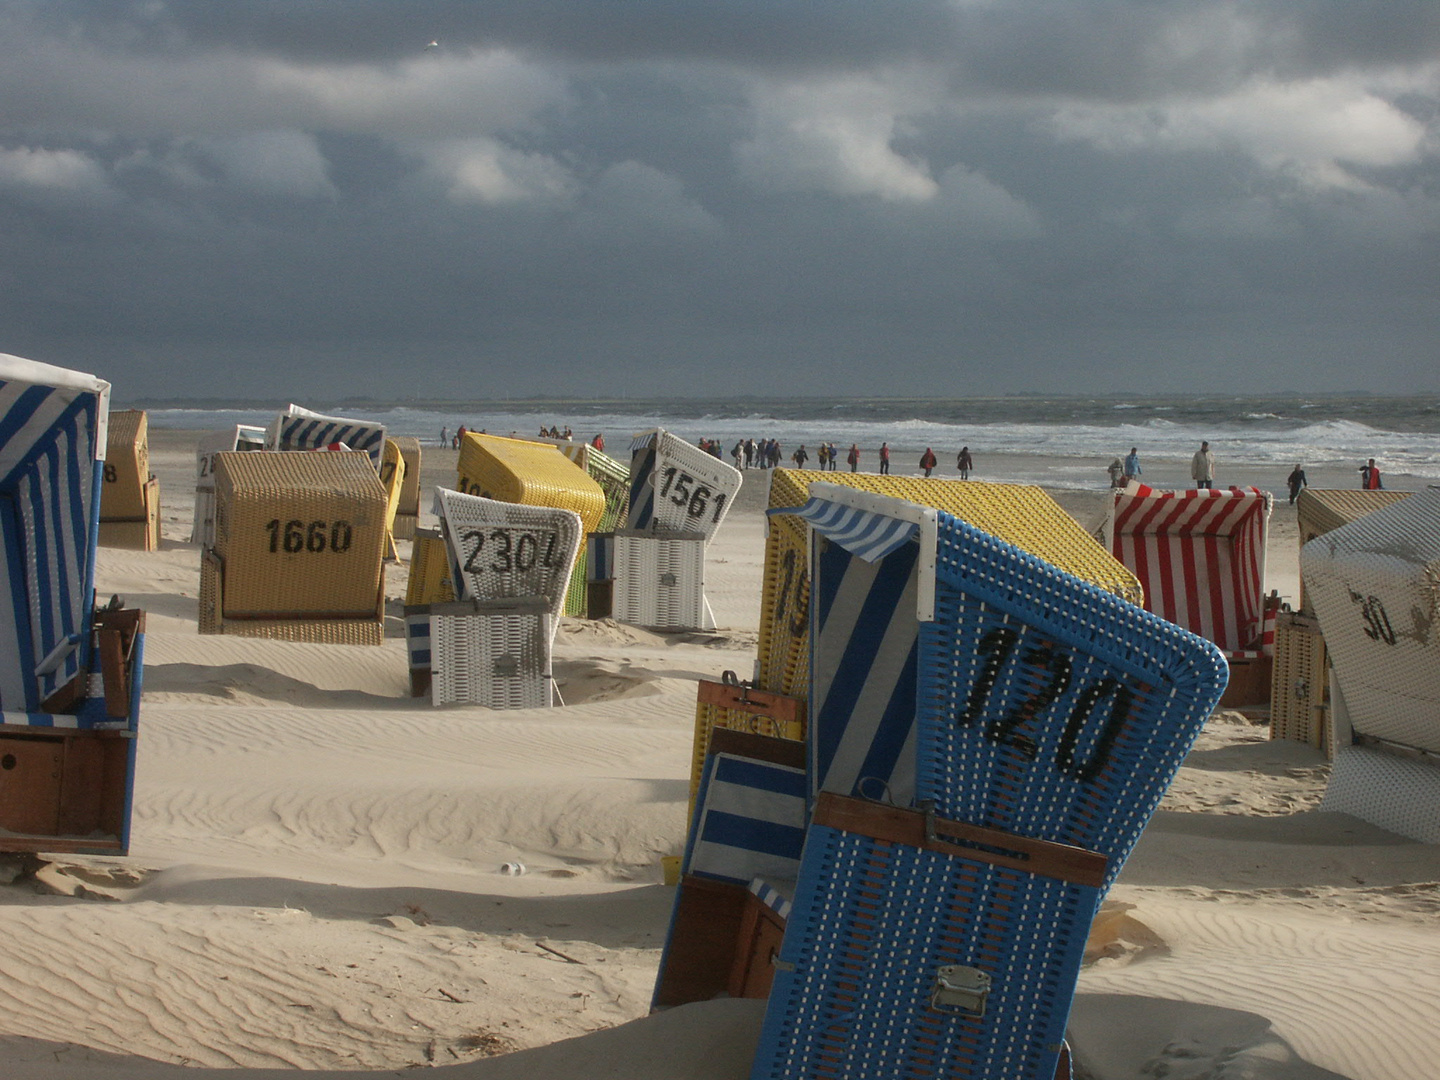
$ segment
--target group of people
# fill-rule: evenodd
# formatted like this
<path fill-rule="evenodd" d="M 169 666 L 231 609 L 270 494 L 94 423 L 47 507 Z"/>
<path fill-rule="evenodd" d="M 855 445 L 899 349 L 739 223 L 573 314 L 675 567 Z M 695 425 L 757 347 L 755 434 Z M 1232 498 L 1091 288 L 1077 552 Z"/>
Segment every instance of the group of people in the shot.
<path fill-rule="evenodd" d="M 1215 459 L 1208 441 L 1202 441 L 1201 446 L 1191 458 L 1191 476 L 1197 489 L 1212 489 L 1215 475 Z M 1109 467 L 1112 487 L 1124 487 L 1129 481 L 1138 479 L 1142 472 L 1138 456 L 1138 448 L 1133 447 L 1123 460 L 1116 458 Z M 1309 484 L 1302 464 L 1298 462 L 1286 480 L 1290 504 L 1294 504 L 1300 493 Z M 1359 470 L 1363 490 L 1382 490 L 1381 471 L 1373 457 Z"/>

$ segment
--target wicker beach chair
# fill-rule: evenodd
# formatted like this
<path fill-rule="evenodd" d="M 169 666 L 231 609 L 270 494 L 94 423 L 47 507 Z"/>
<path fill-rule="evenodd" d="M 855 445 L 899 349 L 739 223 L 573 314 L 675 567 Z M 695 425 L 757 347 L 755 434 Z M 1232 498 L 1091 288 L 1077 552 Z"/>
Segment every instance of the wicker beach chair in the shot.
<path fill-rule="evenodd" d="M 360 452 L 230 452 L 216 455 L 216 535 L 214 549 L 201 552 L 200 631 L 321 643 L 381 645 L 383 637 L 384 574 L 386 493 L 368 455 Z"/>
<path fill-rule="evenodd" d="M 1344 811 L 1425 843 L 1440 843 L 1440 743 L 1440 619 L 1440 488 L 1431 488 L 1356 519 L 1311 540 L 1301 551 L 1301 567 L 1332 664 L 1332 718 L 1336 748 L 1334 768 L 1321 809 Z"/>
<path fill-rule="evenodd" d="M 95 557 L 105 462 L 109 384 L 92 376 L 0 354 L 0 558 L 4 563 L 0 609 L 0 852 L 60 852 L 124 854 L 128 851 L 143 667 L 144 613 L 112 604 L 97 612 L 94 601 Z"/>
<path fill-rule="evenodd" d="M 534 441 L 554 446 L 590 476 L 600 487 L 604 495 L 604 510 L 596 527 L 591 533 L 609 534 L 624 526 L 627 519 L 629 502 L 629 469 L 588 443 L 563 439 L 541 438 Z M 610 574 L 596 578 L 589 569 L 588 547 L 587 543 L 582 548 L 575 567 L 566 601 L 565 615 L 584 616 L 590 612 L 590 581 L 611 580 Z"/>
<path fill-rule="evenodd" d="M 458 587 L 461 601 L 480 605 L 467 614 L 449 605 L 433 605 L 429 623 L 430 685 L 435 704 L 458 702 L 508 708 L 548 705 L 552 703 L 551 643 L 559 621 L 581 538 L 581 518 L 572 510 L 512 503 L 436 488 L 435 509 L 445 540 L 451 579 Z M 407 609 L 407 617 L 420 615 L 418 609 Z M 536 688 L 543 675 L 543 694 Z"/>
<path fill-rule="evenodd" d="M 366 453 L 377 471 L 381 468 L 386 436 L 385 425 L 372 422 L 328 416 L 291 404 L 266 427 L 266 449 L 284 451 L 319 450 L 343 446 L 347 449 Z"/>
<path fill-rule="evenodd" d="M 101 500 L 98 542 L 100 546 L 147 551 L 158 550 L 160 542 L 160 501 L 158 480 L 150 473 L 148 443 L 148 416 L 143 410 L 123 410 L 110 413 Z"/>
<path fill-rule="evenodd" d="M 1407 497 L 1411 493 L 1400 491 L 1305 488 L 1295 502 L 1300 544 L 1301 549 L 1312 539 Z M 1305 583 L 1302 577 L 1300 588 L 1300 611 L 1313 615 L 1313 608 L 1307 596 Z"/>
<path fill-rule="evenodd" d="M 1139 604 L 1144 596 L 1135 575 L 1117 561 L 1045 492 L 1036 486 L 829 472 L 822 481 L 940 509 L 1127 600 Z M 810 578 L 808 564 L 808 531 L 805 522 L 782 511 L 806 504 L 812 482 L 822 482 L 816 473 L 778 468 L 772 472 L 758 648 L 757 685 L 778 693 L 805 698 L 808 684 Z"/>
<path fill-rule="evenodd" d="M 197 462 L 194 510 L 190 542 L 208 548 L 214 546 L 214 475 L 215 455 L 221 452 L 263 450 L 265 440 L 265 428 L 236 424 L 231 428 L 206 434 L 198 442 L 196 454 Z"/>
<path fill-rule="evenodd" d="M 419 439 L 411 436 L 395 436 L 392 441 L 398 449 L 404 465 L 403 478 L 391 533 L 395 540 L 412 539 L 418 526 L 420 507 L 420 480 L 422 461 L 422 449 Z M 389 482 L 383 474 L 384 467 L 382 463 L 382 482 Z"/>
<path fill-rule="evenodd" d="M 379 475 L 386 494 L 385 516 L 387 556 L 399 562 L 399 555 L 394 536 L 395 523 L 402 498 L 408 468 L 396 440 L 386 438 Z"/>
<path fill-rule="evenodd" d="M 597 531 L 605 511 L 605 496 L 599 485 L 580 467 L 552 446 L 528 440 L 506 438 L 470 432 L 462 439 L 457 466 L 458 478 L 457 488 L 461 493 L 521 505 L 569 510 L 579 516 L 584 534 Z"/>
<path fill-rule="evenodd" d="M 1226 683 L 1225 661 L 1213 645 L 940 510 L 818 483 L 799 514 L 812 528 L 811 786 L 818 789 L 752 1077 L 838 1076 L 1044 1078 L 1054 1077 L 1090 920 Z"/>

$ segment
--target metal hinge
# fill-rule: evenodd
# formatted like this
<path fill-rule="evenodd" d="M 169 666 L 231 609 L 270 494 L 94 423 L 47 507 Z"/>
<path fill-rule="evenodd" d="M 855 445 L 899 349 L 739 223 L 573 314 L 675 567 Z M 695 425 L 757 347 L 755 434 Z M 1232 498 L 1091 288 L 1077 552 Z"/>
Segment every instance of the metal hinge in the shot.
<path fill-rule="evenodd" d="M 933 1009 L 962 1010 L 976 1017 L 983 1017 L 992 979 L 989 974 L 979 969 L 960 965 L 947 965 L 938 969 L 930 1003 Z"/>

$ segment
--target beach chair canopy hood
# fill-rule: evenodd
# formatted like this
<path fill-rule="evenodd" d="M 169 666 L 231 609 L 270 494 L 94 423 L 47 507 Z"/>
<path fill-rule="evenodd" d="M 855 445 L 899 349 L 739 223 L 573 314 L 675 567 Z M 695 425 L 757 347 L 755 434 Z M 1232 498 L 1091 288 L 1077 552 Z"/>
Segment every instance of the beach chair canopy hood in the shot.
<path fill-rule="evenodd" d="M 7 710 L 32 710 L 80 670 L 91 603 L 101 474 L 95 463 L 104 457 L 110 385 L 97 377 L 0 353 L 0 513 L 7 588 L 0 590 L 0 704 Z"/>
<path fill-rule="evenodd" d="M 1272 496 L 1257 489 L 1160 491 L 1132 482 L 1125 490 L 1116 492 L 1108 527 L 1113 555 L 1133 571 L 1143 586 L 1145 608 L 1215 643 L 1229 654 L 1262 647 L 1264 611 L 1265 547 Z"/>

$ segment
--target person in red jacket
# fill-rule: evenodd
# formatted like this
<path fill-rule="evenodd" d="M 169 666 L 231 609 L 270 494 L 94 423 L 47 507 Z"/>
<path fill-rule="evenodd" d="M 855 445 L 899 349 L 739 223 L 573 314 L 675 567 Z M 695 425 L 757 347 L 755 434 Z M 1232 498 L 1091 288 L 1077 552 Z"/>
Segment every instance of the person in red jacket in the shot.
<path fill-rule="evenodd" d="M 1373 458 L 1364 466 L 1360 468 L 1362 490 L 1382 490 L 1381 473 Z"/>
<path fill-rule="evenodd" d="M 933 469 L 937 465 L 937 460 L 931 448 L 927 447 L 919 462 L 920 467 L 924 472 L 925 477 L 930 477 Z"/>

